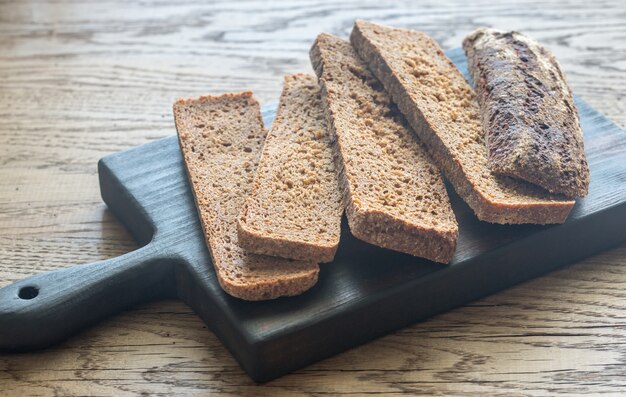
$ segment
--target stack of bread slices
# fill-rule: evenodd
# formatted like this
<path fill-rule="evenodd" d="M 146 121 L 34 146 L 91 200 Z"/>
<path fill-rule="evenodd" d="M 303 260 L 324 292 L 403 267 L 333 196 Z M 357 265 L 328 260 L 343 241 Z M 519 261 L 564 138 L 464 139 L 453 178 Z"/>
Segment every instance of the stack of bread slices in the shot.
<path fill-rule="evenodd" d="M 564 222 L 575 203 L 574 199 L 587 193 L 589 176 L 578 117 L 571 93 L 556 60 L 546 48 L 519 33 L 478 28 L 463 42 L 477 94 L 433 39 L 424 33 L 357 20 L 349 41 L 324 33 L 317 37 L 309 54 L 316 75 L 298 74 L 285 76 L 283 89 L 271 131 L 264 130 L 259 104 L 250 91 L 176 101 L 174 116 L 185 165 L 217 276 L 222 288 L 231 295 L 246 300 L 261 300 L 300 294 L 316 284 L 320 263 L 332 262 L 339 243 L 341 219 L 345 211 L 351 234 L 369 243 L 444 264 L 452 261 L 458 237 L 458 227 L 441 173 L 481 221 L 504 224 L 547 224 Z"/>

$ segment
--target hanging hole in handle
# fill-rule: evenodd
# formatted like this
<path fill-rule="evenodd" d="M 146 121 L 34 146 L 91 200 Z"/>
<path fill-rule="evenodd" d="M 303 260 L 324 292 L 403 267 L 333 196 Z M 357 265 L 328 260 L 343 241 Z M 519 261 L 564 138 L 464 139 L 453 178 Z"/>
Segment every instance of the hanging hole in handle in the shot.
<path fill-rule="evenodd" d="M 29 300 L 34 298 L 38 296 L 39 292 L 39 288 L 38 288 L 34 286 L 27 286 L 20 288 L 20 289 L 18 293 L 19 298 L 26 300 Z"/>

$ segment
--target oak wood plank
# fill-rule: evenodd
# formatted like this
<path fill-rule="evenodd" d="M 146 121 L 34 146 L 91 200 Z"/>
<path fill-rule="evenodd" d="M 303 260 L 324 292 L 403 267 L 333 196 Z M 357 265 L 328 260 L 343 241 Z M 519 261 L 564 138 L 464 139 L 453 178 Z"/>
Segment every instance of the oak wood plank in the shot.
<path fill-rule="evenodd" d="M 100 201 L 95 162 L 104 155 L 172 134 L 171 104 L 176 98 L 251 88 L 264 103 L 277 101 L 283 74 L 310 70 L 307 50 L 320 30 L 347 36 L 355 17 L 420 29 L 434 36 L 446 48 L 459 47 L 462 37 L 476 26 L 485 25 L 522 30 L 548 45 L 562 63 L 574 92 L 625 128 L 626 8 L 621 1 L 504 1 L 436 1 L 414 2 L 340 1 L 307 2 L 203 1 L 126 3 L 111 1 L 38 1 L 0 2 L 0 287 L 34 273 L 115 256 L 136 248 L 132 239 Z M 189 309 L 175 300 L 150 304 L 119 315 L 54 348 L 34 353 L 0 356 L 0 389 L 6 395 L 153 395 L 222 393 L 226 395 L 305 395 L 414 394 L 491 395 L 618 394 L 626 392 L 626 244 L 562 270 L 395 333 L 259 387 L 253 384 L 215 337 Z"/>

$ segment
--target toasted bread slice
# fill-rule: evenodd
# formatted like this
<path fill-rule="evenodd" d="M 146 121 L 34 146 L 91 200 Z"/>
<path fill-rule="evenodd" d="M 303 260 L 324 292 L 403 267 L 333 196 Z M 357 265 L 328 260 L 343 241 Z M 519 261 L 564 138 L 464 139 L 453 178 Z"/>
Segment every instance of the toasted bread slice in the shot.
<path fill-rule="evenodd" d="M 395 108 L 380 83 L 368 70 L 347 41 L 327 34 L 320 34 L 314 44 L 310 53 L 312 64 L 318 76 L 329 122 L 336 141 L 337 162 L 350 231 L 358 238 L 373 244 L 439 262 L 448 263 L 454 254 L 458 235 L 458 227 L 440 173 L 402 116 Z"/>
<path fill-rule="evenodd" d="M 477 101 L 471 88 L 460 72 L 433 39 L 423 33 L 410 30 L 388 27 L 357 19 L 351 35 L 351 42 L 362 59 L 368 64 L 369 68 L 380 80 L 410 124 L 427 147 L 434 160 L 444 172 L 458 193 L 473 210 L 480 220 L 503 224 L 544 224 L 561 223 L 565 221 L 575 202 L 559 195 L 554 195 L 534 185 L 513 178 L 493 175 L 489 168 L 487 154 Z"/>
<path fill-rule="evenodd" d="M 333 147 L 325 118 L 316 77 L 308 74 L 285 75 L 283 90 L 275 119 L 265 141 L 262 154 L 253 183 L 252 191 L 245 202 L 238 223 L 239 244 L 246 250 L 256 253 L 317 262 L 329 262 L 333 260 L 339 242 L 341 221 L 343 211 L 342 198 L 333 159 Z"/>
<path fill-rule="evenodd" d="M 182 153 L 207 243 L 220 285 L 230 295 L 247 300 L 262 300 L 300 294 L 314 285 L 318 279 L 319 266 L 316 262 L 294 261 L 249 253 L 238 246 L 237 219 L 245 198 L 251 190 L 252 182 L 266 134 L 263 126 L 258 103 L 249 92 L 217 96 L 207 96 L 196 99 L 178 100 L 174 105 L 174 116 Z"/>

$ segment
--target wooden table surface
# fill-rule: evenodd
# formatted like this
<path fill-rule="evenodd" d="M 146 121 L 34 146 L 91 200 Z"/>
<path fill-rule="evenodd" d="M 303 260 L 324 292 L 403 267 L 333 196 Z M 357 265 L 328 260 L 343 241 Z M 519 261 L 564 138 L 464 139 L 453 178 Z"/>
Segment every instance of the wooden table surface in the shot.
<path fill-rule="evenodd" d="M 137 247 L 99 198 L 96 162 L 100 157 L 175 133 L 170 107 L 175 98 L 251 89 L 264 104 L 277 101 L 284 73 L 309 71 L 308 50 L 316 34 L 322 31 L 347 36 L 356 17 L 420 29 L 434 36 L 444 48 L 459 47 L 465 34 L 481 25 L 524 31 L 548 45 L 557 55 L 575 92 L 622 127 L 626 127 L 626 5 L 621 1 L 496 2 L 479 0 L 395 2 L 353 0 L 302 2 L 242 2 L 188 0 L 183 2 L 141 2 L 131 5 L 109 1 L 0 1 L 0 287 L 39 272 L 120 255 Z M 178 301 L 156 302 L 122 313 L 53 348 L 26 354 L 0 354 L 0 395 L 218 395 L 357 395 L 364 394 L 485 395 L 626 394 L 626 249 L 624 245 L 551 274 L 413 326 L 261 386 L 255 385 L 191 310 Z"/>

